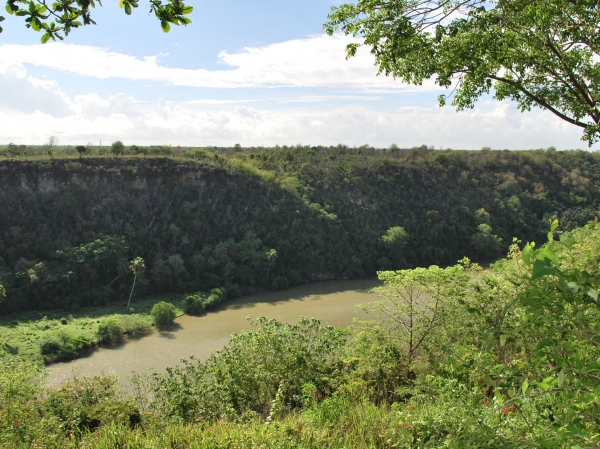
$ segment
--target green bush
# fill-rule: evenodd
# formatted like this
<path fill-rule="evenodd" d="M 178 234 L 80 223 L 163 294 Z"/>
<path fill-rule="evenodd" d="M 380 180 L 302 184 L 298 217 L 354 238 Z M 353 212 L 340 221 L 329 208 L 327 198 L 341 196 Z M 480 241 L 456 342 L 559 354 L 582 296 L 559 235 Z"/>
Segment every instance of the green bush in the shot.
<path fill-rule="evenodd" d="M 332 390 L 335 383 L 333 376 L 337 368 L 338 356 L 345 343 L 346 331 L 322 325 L 318 320 L 303 318 L 295 325 L 261 317 L 252 323 L 252 330 L 232 335 L 230 342 L 221 350 L 211 356 L 206 362 L 194 361 L 184 361 L 183 365 L 167 369 L 166 374 L 155 374 L 152 385 L 154 397 L 153 407 L 165 417 L 186 421 L 200 419 L 209 421 L 222 418 L 256 414 L 267 417 L 272 407 L 272 401 L 278 400 L 280 409 L 296 408 L 302 404 L 302 390 L 304 383 L 313 383 L 320 396 Z"/>
<path fill-rule="evenodd" d="M 272 290 L 281 290 L 286 288 L 289 286 L 289 282 L 286 276 L 278 276 L 273 279 L 271 286 Z"/>
<path fill-rule="evenodd" d="M 65 331 L 61 331 L 51 336 L 47 336 L 42 339 L 39 344 L 41 353 L 47 362 L 53 362 L 51 361 L 74 359 L 81 355 L 81 353 L 89 349 L 92 345 L 92 341 L 87 337 L 82 335 L 72 336 Z"/>
<path fill-rule="evenodd" d="M 97 333 L 99 341 L 103 343 L 107 343 L 111 342 L 116 343 L 122 341 L 124 333 L 123 329 L 119 323 L 115 320 L 107 320 L 107 321 L 100 323 L 98 327 Z"/>
<path fill-rule="evenodd" d="M 176 309 L 173 304 L 161 301 L 154 305 L 151 310 L 151 314 L 157 326 L 166 326 L 172 323 L 176 316 Z"/>
<path fill-rule="evenodd" d="M 99 406 L 106 402 L 110 403 L 117 399 L 117 377 L 93 376 L 91 377 L 75 378 L 57 388 L 53 389 L 45 400 L 43 405 L 46 417 L 56 417 L 67 435 L 72 434 L 76 436 L 86 432 L 90 428 L 96 427 L 104 422 L 109 414 Z"/>
<path fill-rule="evenodd" d="M 90 411 L 86 423 L 89 428 L 93 429 L 113 423 L 127 426 L 131 428 L 141 423 L 141 416 L 138 407 L 130 401 L 105 400 L 93 407 Z"/>
<path fill-rule="evenodd" d="M 139 336 L 147 334 L 151 330 L 151 326 L 149 320 L 141 316 L 137 315 L 129 315 L 123 317 L 120 322 L 120 326 L 122 327 L 124 333 L 126 333 L 131 336 Z"/>
<path fill-rule="evenodd" d="M 184 299 L 183 304 L 184 311 L 189 315 L 199 315 L 205 312 L 205 304 L 203 299 L 198 295 L 189 295 Z"/>
<path fill-rule="evenodd" d="M 56 338 L 51 336 L 47 336 L 40 340 L 39 344 L 42 356 L 43 355 L 49 356 L 58 354 L 61 348 L 61 344 Z"/>
<path fill-rule="evenodd" d="M 294 286 L 299 285 L 302 279 L 300 274 L 295 270 L 291 270 L 287 275 L 287 278 L 290 286 Z"/>

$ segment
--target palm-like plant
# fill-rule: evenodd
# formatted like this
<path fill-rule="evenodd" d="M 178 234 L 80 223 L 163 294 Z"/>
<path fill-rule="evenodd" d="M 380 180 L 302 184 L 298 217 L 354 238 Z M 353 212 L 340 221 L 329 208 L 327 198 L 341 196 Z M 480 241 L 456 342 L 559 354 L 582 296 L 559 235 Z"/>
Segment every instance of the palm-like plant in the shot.
<path fill-rule="evenodd" d="M 128 267 L 127 262 L 127 261 L 123 259 L 118 262 L 117 269 L 117 276 L 109 285 L 109 286 L 113 284 L 119 277 L 124 276 L 127 274 Z"/>
<path fill-rule="evenodd" d="M 268 263 L 267 282 L 268 282 L 269 275 L 271 266 L 272 266 L 277 258 L 278 255 L 276 250 L 274 249 L 269 249 L 265 254 Z"/>
<path fill-rule="evenodd" d="M 139 275 L 146 267 L 143 258 L 139 257 L 135 257 L 130 263 L 129 269 L 134 273 L 134 279 L 127 306 L 127 310 L 129 310 L 130 301 L 133 293 L 138 273 Z"/>

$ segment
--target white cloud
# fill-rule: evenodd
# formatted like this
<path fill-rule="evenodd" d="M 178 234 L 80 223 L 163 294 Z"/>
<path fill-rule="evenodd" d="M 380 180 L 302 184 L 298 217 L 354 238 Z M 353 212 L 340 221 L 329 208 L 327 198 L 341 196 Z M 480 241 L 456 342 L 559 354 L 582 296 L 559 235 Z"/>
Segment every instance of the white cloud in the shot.
<path fill-rule="evenodd" d="M 141 59 L 135 57 L 90 46 L 56 43 L 41 45 L 0 45 L 0 60 L 9 62 L 33 64 L 75 74 L 99 78 L 119 78 L 133 80 L 148 80 L 181 86 L 220 88 L 299 86 L 310 87 L 365 88 L 382 89 L 394 91 L 418 91 L 438 89 L 431 81 L 420 87 L 406 85 L 385 76 L 375 76 L 377 72 L 372 55 L 363 47 L 356 56 L 346 61 L 344 48 L 352 39 L 341 35 L 330 36 L 321 35 L 308 38 L 292 40 L 260 47 L 247 47 L 236 53 L 223 52 L 218 55 L 219 61 L 226 67 L 222 70 L 188 69 L 166 67 L 158 62 L 162 55 L 148 56 Z"/>
<path fill-rule="evenodd" d="M 69 101 L 65 94 L 61 91 L 56 81 L 48 81 L 27 77 L 27 70 L 21 63 L 15 62 L 2 62 L 0 66 L 0 107 L 11 109 L 24 112 L 32 112 L 39 110 L 58 117 L 63 117 L 70 114 L 70 106 Z"/>
<path fill-rule="evenodd" d="M 241 102 L 209 104 L 186 102 L 171 102 L 161 98 L 156 101 L 141 101 L 122 93 L 104 98 L 92 93 L 71 98 L 65 95 L 55 81 L 42 81 L 29 76 L 21 63 L 2 63 L 0 67 L 0 84 L 3 94 L 0 100 L 0 142 L 44 143 L 50 135 L 57 135 L 63 144 L 121 140 L 128 144 L 219 145 L 265 145 L 302 143 L 363 145 L 388 146 L 393 142 L 403 147 L 425 144 L 445 147 L 475 149 L 483 147 L 520 149 L 553 146 L 560 148 L 586 147 L 580 140 L 580 130 L 544 111 L 519 113 L 511 102 L 482 101 L 474 110 L 457 113 L 451 108 L 401 107 L 395 110 L 385 110 L 376 102 L 364 102 L 362 96 L 343 95 L 344 103 L 325 103 L 321 100 L 340 97 L 333 95 L 295 97 L 304 104 L 302 108 L 292 105 L 269 110 L 267 102 L 255 102 L 251 108 Z"/>
<path fill-rule="evenodd" d="M 403 147 L 425 144 L 445 147 L 475 149 L 483 147 L 520 149 L 546 147 L 552 145 L 562 148 L 586 147 L 580 140 L 578 130 L 542 111 L 525 114 L 518 113 L 511 104 L 497 103 L 483 106 L 472 111 L 457 113 L 450 109 L 420 109 L 383 112 L 358 105 L 328 109 L 289 110 L 266 110 L 239 105 L 225 109 L 214 111 L 192 109 L 184 104 L 171 103 L 162 99 L 153 104 L 134 104 L 129 114 L 113 109 L 113 105 L 131 99 L 115 98 L 104 100 L 87 96 L 84 101 L 78 97 L 72 115 L 62 118 L 39 112 L 30 113 L 0 109 L 0 140 L 21 143 L 42 143 L 51 135 L 59 136 L 63 144 L 73 144 L 101 139 L 105 142 L 121 140 L 128 144 L 231 145 L 238 142 L 244 145 L 265 145 L 302 143 L 319 144 L 336 144 L 341 142 L 351 145 L 369 144 L 379 146 L 388 146 L 393 142 Z M 100 105 L 90 114 L 90 103 Z M 34 129 L 30 129 L 29 123 L 35 123 Z"/>

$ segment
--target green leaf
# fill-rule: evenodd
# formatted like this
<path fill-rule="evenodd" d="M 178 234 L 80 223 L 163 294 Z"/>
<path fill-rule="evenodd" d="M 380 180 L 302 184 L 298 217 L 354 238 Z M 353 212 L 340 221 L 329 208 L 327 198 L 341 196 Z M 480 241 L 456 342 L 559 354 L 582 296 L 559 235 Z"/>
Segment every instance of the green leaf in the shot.
<path fill-rule="evenodd" d="M 31 21 L 31 25 L 32 29 L 36 31 L 40 31 L 41 27 L 41 23 L 40 23 L 39 19 L 38 19 L 34 17 Z"/>
<path fill-rule="evenodd" d="M 506 341 L 508 337 L 507 335 L 501 335 L 500 338 L 500 346 L 503 347 L 505 346 Z"/>
<path fill-rule="evenodd" d="M 533 241 L 532 243 L 525 245 L 525 246 L 522 252 L 522 256 L 523 260 L 526 264 L 527 265 L 531 265 L 532 261 L 532 258 L 534 254 L 534 248 L 535 244 Z"/>
<path fill-rule="evenodd" d="M 598 301 L 598 291 L 592 288 L 591 288 L 587 291 L 587 295 L 596 301 Z"/>
<path fill-rule="evenodd" d="M 549 391 L 551 387 L 551 386 L 543 382 L 539 382 L 538 381 L 537 386 L 544 391 Z"/>
<path fill-rule="evenodd" d="M 533 265 L 531 280 L 550 275 L 553 275 L 557 273 L 557 269 L 553 266 L 549 266 L 546 260 L 536 260 Z"/>
<path fill-rule="evenodd" d="M 170 31 L 170 24 L 168 22 L 164 21 L 161 22 L 161 27 L 164 32 L 166 33 Z"/>
<path fill-rule="evenodd" d="M 565 377 L 564 370 L 561 370 L 558 377 L 558 386 L 561 387 L 563 386 L 565 379 Z"/>
<path fill-rule="evenodd" d="M 576 282 L 570 282 L 566 284 L 568 289 L 573 295 L 575 294 L 579 291 L 580 287 Z"/>
<path fill-rule="evenodd" d="M 527 379 L 526 378 L 522 384 L 521 391 L 522 389 L 522 394 L 525 395 L 528 389 L 529 385 L 529 383 Z"/>
<path fill-rule="evenodd" d="M 132 9 L 130 4 L 129 3 L 125 3 L 124 6 L 124 10 L 127 15 L 131 15 Z"/>
<path fill-rule="evenodd" d="M 51 36 L 50 33 L 45 33 L 41 38 L 41 43 L 43 44 L 47 43 Z"/>
<path fill-rule="evenodd" d="M 193 7 L 191 6 L 187 6 L 183 8 L 182 13 L 183 15 L 187 15 L 192 13 L 193 11 Z"/>

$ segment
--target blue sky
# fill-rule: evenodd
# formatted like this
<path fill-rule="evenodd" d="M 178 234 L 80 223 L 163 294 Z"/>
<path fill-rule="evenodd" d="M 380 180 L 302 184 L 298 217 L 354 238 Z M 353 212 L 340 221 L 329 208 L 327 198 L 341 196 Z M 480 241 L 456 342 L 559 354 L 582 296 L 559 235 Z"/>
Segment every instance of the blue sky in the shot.
<path fill-rule="evenodd" d="M 437 108 L 437 96 L 442 92 L 432 83 L 410 87 L 394 80 L 377 76 L 372 57 L 365 51 L 346 62 L 343 47 L 350 41 L 342 36 L 327 37 L 321 29 L 330 7 L 340 2 L 327 0 L 192 1 L 192 24 L 164 33 L 144 2 L 128 17 L 118 7 L 118 0 L 112 0 L 92 13 L 97 25 L 74 30 L 63 43 L 39 44 L 40 34 L 25 28 L 22 19 L 8 16 L 0 40 L 0 143 L 40 144 L 57 135 L 61 144 L 104 143 L 120 140 L 127 144 L 217 145 L 334 144 L 390 146 L 393 142 L 402 147 L 425 144 L 437 147 L 476 149 L 483 147 L 519 149 L 555 146 L 559 148 L 586 148 L 578 129 L 542 111 L 520 114 L 511 103 L 482 99 L 474 110 L 457 113 L 452 107 Z"/>

